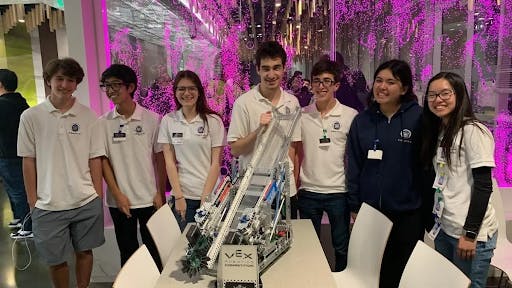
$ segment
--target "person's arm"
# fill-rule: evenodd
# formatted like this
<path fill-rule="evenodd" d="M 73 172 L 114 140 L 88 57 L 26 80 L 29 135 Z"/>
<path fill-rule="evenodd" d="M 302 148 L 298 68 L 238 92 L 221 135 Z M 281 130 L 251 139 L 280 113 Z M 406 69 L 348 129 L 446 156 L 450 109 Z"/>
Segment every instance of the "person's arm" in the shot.
<path fill-rule="evenodd" d="M 175 210 L 181 215 L 184 220 L 185 218 L 186 207 L 186 203 L 182 190 L 181 192 L 181 187 L 178 175 L 178 169 L 176 165 L 176 160 L 175 151 L 172 144 L 166 143 L 163 145 L 163 153 L 165 161 L 165 165 L 167 173 L 167 176 L 170 182 L 172 189 L 172 193 L 175 199 Z"/>
<path fill-rule="evenodd" d="M 220 173 L 220 162 L 221 164 L 223 146 L 218 147 L 212 147 L 211 150 L 212 155 L 211 158 L 211 162 L 208 173 L 202 193 L 201 198 L 201 203 L 205 202 L 204 201 L 212 191 L 219 177 Z"/>
<path fill-rule="evenodd" d="M 103 198 L 102 174 L 102 162 L 101 157 L 97 157 L 89 159 L 89 166 L 91 177 L 93 184 L 94 188 L 100 199 Z"/>
<path fill-rule="evenodd" d="M 130 202 L 128 198 L 123 194 L 118 185 L 112 168 L 109 159 L 106 157 L 102 157 L 101 160 L 102 170 L 103 176 L 109 188 L 109 191 L 115 199 L 117 207 L 120 211 L 128 217 L 131 217 L 130 208 Z"/>
<path fill-rule="evenodd" d="M 154 205 L 157 210 L 165 203 L 165 197 L 166 183 L 167 179 L 166 177 L 165 160 L 162 152 L 154 153 L 154 158 L 153 160 L 154 164 L 156 183 L 157 187 L 157 192 L 154 198 Z"/>
<path fill-rule="evenodd" d="M 22 164 L 23 176 L 25 188 L 27 196 L 28 203 L 31 211 L 34 208 L 37 200 L 37 179 L 36 162 L 36 158 L 30 157 L 23 157 Z"/>
<path fill-rule="evenodd" d="M 302 141 L 298 142 L 297 141 L 296 149 L 295 168 L 296 171 L 293 171 L 297 174 L 295 174 L 296 180 L 296 184 L 297 190 L 299 189 L 301 184 L 300 177 L 300 171 L 304 157 L 304 155 L 303 144 Z"/>
<path fill-rule="evenodd" d="M 492 182 L 491 167 L 480 167 L 472 169 L 473 181 L 473 186 L 469 208 L 465 223 L 463 227 L 464 231 L 469 231 L 474 232 L 477 236 L 484 218 L 492 191 Z M 463 234 L 459 239 L 457 254 L 463 259 L 469 259 L 473 258 L 476 252 L 476 239 L 470 239 Z"/>
<path fill-rule="evenodd" d="M 359 142 L 357 125 L 357 121 L 355 120 L 351 123 L 351 127 L 348 135 L 347 152 L 347 160 L 348 168 L 346 172 L 347 185 L 348 195 L 348 201 L 351 213 L 354 219 L 360 208 L 361 204 L 359 187 L 360 175 L 361 170 L 364 163 L 364 156 Z"/>
<path fill-rule="evenodd" d="M 299 183 L 299 173 L 298 154 L 298 148 L 300 141 L 295 141 L 297 142 L 291 142 L 288 151 L 288 155 L 292 162 L 294 167 L 293 174 L 294 178 L 293 181 L 295 181 L 296 185 Z"/>
<path fill-rule="evenodd" d="M 259 127 L 255 130 L 249 133 L 248 135 L 237 140 L 229 143 L 230 145 L 232 155 L 236 157 L 247 154 L 253 151 L 256 140 L 260 130 L 265 128 L 270 122 L 272 118 L 272 114 L 271 110 L 261 114 L 260 117 L 260 123 Z"/>

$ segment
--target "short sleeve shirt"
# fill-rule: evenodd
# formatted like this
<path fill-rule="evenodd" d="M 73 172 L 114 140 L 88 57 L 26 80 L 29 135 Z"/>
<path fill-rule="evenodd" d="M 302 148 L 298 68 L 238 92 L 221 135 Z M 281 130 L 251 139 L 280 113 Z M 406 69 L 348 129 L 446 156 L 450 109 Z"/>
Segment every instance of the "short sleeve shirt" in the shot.
<path fill-rule="evenodd" d="M 77 208 L 87 204 L 98 196 L 93 186 L 88 160 L 105 155 L 104 141 L 96 114 L 76 100 L 72 107 L 67 112 L 61 113 L 48 99 L 43 102 L 25 111 L 21 117 L 18 138 L 18 156 L 36 158 L 37 184 L 37 196 L 36 207 L 44 210 L 59 211 Z"/>
<path fill-rule="evenodd" d="M 131 208 L 139 208 L 152 206 L 154 197 L 157 192 L 154 163 L 154 154 L 162 151 L 161 145 L 157 143 L 158 134 L 160 122 L 160 116 L 157 114 L 137 105 L 132 116 L 128 119 L 118 113 L 115 109 L 102 116 L 100 120 L 105 141 L 106 156 L 109 158 L 116 180 L 118 186 L 123 194 L 130 200 Z M 107 196 L 107 205 L 110 207 L 117 207 L 116 202 L 109 190 Z"/>
<path fill-rule="evenodd" d="M 336 105 L 332 110 L 322 117 L 314 103 L 304 108 L 301 116 L 302 142 L 304 153 L 300 172 L 301 188 L 311 192 L 320 193 L 341 193 L 346 192 L 345 171 L 344 160 L 348 134 L 352 122 L 358 111 L 342 104 L 336 100 Z M 324 137 L 330 141 L 326 144 L 321 144 L 320 141 Z"/>
<path fill-rule="evenodd" d="M 208 174 L 212 159 L 212 148 L 217 147 L 221 147 L 226 145 L 225 130 L 221 119 L 216 115 L 207 115 L 207 124 L 197 115 L 192 121 L 187 122 L 183 114 L 181 109 L 170 113 L 163 117 L 158 138 L 158 143 L 169 144 L 173 146 L 177 163 L 178 173 L 180 185 L 185 198 L 195 200 L 200 200 Z"/>
<path fill-rule="evenodd" d="M 481 167 L 495 167 L 494 154 L 494 140 L 490 131 L 483 125 L 478 123 L 464 125 L 464 134 L 462 144 L 459 150 L 459 144 L 462 132 L 460 130 L 453 141 L 454 144 L 451 149 L 451 170 L 447 170 L 448 175 L 446 186 L 442 191 L 444 201 L 445 205 L 441 219 L 442 229 L 449 235 L 458 239 L 463 233 L 463 228 L 468 212 L 471 198 L 473 183 L 473 178 L 471 169 Z M 497 223 L 494 210 L 489 201 L 487 208 L 477 239 L 479 241 L 487 241 L 487 237 L 493 235 L 497 230 Z M 440 155 L 436 155 L 434 159 L 434 166 L 437 173 L 439 168 L 437 164 L 437 160 Z M 443 138 L 441 134 L 439 141 Z"/>
<path fill-rule="evenodd" d="M 259 127 L 260 115 L 272 109 L 272 103 L 259 92 L 259 84 L 254 88 L 237 98 L 233 107 L 230 126 L 228 132 L 228 141 L 233 142 L 245 137 L 250 133 Z M 296 109 L 300 109 L 299 103 L 296 97 L 281 89 L 281 96 L 276 106 L 279 112 L 285 114 L 293 113 Z M 291 141 L 296 142 L 301 141 L 300 117 L 292 132 Z M 253 150 L 249 153 L 239 157 L 241 169 L 246 168 L 253 156 Z M 265 159 L 276 155 L 268 153 L 263 156 L 261 163 L 270 163 L 274 159 Z M 296 195 L 295 181 L 290 181 L 290 196 Z M 290 121 L 280 121 L 281 126 L 285 131 L 291 125 Z M 291 174 L 293 176 L 293 161 L 288 158 Z M 257 139 L 254 148 L 259 145 L 261 139 Z M 273 151 L 279 147 L 272 147 L 268 149 Z"/>

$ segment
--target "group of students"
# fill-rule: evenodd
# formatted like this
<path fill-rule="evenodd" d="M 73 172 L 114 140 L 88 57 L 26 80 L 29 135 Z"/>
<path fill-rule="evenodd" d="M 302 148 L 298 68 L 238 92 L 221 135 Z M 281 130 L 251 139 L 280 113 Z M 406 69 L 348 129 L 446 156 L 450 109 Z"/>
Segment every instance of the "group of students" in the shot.
<path fill-rule="evenodd" d="M 193 71 L 181 71 L 174 77 L 173 92 L 177 110 L 162 117 L 136 104 L 133 98 L 137 85 L 137 75 L 130 67 L 115 63 L 102 73 L 100 87 L 116 107 L 98 119 L 92 111 L 76 101 L 73 94 L 85 73 L 75 60 L 69 58 L 52 60 L 45 68 L 44 79 L 51 92 L 44 102 L 25 111 L 21 116 L 18 140 L 18 155 L 23 158 L 23 175 L 33 222 L 34 239 L 39 252 L 49 265 L 55 287 L 68 287 L 69 278 L 66 251 L 75 250 L 77 287 L 88 287 L 93 262 L 92 249 L 103 244 L 102 175 L 108 187 L 107 200 L 123 264 L 138 247 L 137 223 L 144 242 L 160 268 L 162 264 L 145 224 L 154 212 L 165 203 L 165 185 L 168 178 L 172 187 L 173 210 L 182 230 L 186 224 L 193 221 L 196 209 L 207 199 L 219 177 L 223 147 L 229 143 L 233 156 L 239 157 L 241 171 L 247 166 L 266 126 L 271 122 L 273 109 L 290 113 L 300 107 L 298 99 L 281 88 L 287 57 L 283 48 L 278 42 L 268 41 L 260 45 L 255 58 L 260 83 L 235 100 L 227 136 L 221 118 L 208 107 L 204 89 L 198 76 Z M 311 80 L 314 102 L 303 108 L 299 123 L 292 132 L 288 156 L 290 167 L 292 217 L 311 219 L 318 235 L 324 210 L 329 218 L 336 259 L 335 271 L 346 268 L 350 218 L 355 218 L 363 201 L 383 212 L 394 223 L 383 258 L 381 273 L 381 287 L 397 287 L 402 271 L 417 241 L 422 239 L 429 218 L 434 222 L 430 234 L 435 237 L 436 249 L 455 264 L 472 279 L 472 287 L 484 287 L 492 252 L 496 245 L 497 223 L 489 199 L 492 189 L 491 179 L 494 145 L 492 133 L 474 118 L 463 78 L 453 73 L 440 73 L 429 81 L 423 107 L 419 106 L 414 92 L 411 69 L 405 61 L 393 60 L 381 64 L 375 72 L 372 92 L 373 103 L 361 113 L 340 103 L 335 96 L 340 84 L 340 73 L 335 62 L 323 58 L 312 67 Z"/>

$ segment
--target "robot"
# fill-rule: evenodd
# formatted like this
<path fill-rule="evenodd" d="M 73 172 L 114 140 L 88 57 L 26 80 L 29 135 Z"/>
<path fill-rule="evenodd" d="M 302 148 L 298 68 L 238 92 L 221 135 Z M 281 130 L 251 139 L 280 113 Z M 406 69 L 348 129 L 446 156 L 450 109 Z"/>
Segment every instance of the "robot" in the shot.
<path fill-rule="evenodd" d="M 291 245 L 293 236 L 290 217 L 290 181 L 294 181 L 290 169 L 288 158 L 288 149 L 294 129 L 300 116 L 300 107 L 293 111 L 286 107 L 281 106 L 272 109 L 273 117 L 267 128 L 262 130 L 258 136 L 259 141 L 250 162 L 244 171 L 240 171 L 237 164 L 233 165 L 231 176 L 226 176 L 196 213 L 195 218 L 196 223 L 192 225 L 188 231 L 187 236 L 189 243 L 185 257 L 182 261 L 183 272 L 191 276 L 200 273 L 207 273 L 211 275 L 216 275 L 216 264 L 221 246 L 225 244 L 238 245 L 256 245 L 258 254 L 258 263 L 260 274 L 264 271 L 281 255 L 286 252 Z M 278 112 L 285 109 L 284 113 Z"/>

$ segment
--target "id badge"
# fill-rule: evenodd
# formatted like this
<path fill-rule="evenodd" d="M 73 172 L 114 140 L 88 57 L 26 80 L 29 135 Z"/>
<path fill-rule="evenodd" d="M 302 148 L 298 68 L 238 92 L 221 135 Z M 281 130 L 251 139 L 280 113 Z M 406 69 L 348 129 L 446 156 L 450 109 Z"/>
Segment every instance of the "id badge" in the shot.
<path fill-rule="evenodd" d="M 435 224 L 434 224 L 433 228 L 429 231 L 428 236 L 430 239 L 435 240 L 435 239 L 439 233 L 441 229 L 441 225 L 440 220 L 436 218 Z"/>
<path fill-rule="evenodd" d="M 383 155 L 383 151 L 381 150 L 375 150 L 371 149 L 369 150 L 368 151 L 368 159 L 378 160 L 382 160 Z"/>
<path fill-rule="evenodd" d="M 126 133 L 120 132 L 117 132 L 113 133 L 113 141 L 115 142 L 119 142 L 126 141 Z"/>
<path fill-rule="evenodd" d="M 179 132 L 173 132 L 171 136 L 171 144 L 174 145 L 179 145 L 183 144 L 183 133 Z"/>
<path fill-rule="evenodd" d="M 331 145 L 331 141 L 330 138 L 320 138 L 319 141 L 319 147 L 327 147 Z"/>
<path fill-rule="evenodd" d="M 443 172 L 439 172 L 441 173 L 436 173 L 436 175 L 434 183 L 432 187 L 432 188 L 437 189 L 441 189 L 441 190 L 445 188 L 447 183 L 447 175 Z M 439 169 L 443 169 L 441 166 Z"/>
<path fill-rule="evenodd" d="M 440 219 L 442 215 L 444 209 L 444 205 L 445 205 L 441 194 L 439 193 L 435 193 L 435 199 L 432 213 L 438 218 Z"/>

